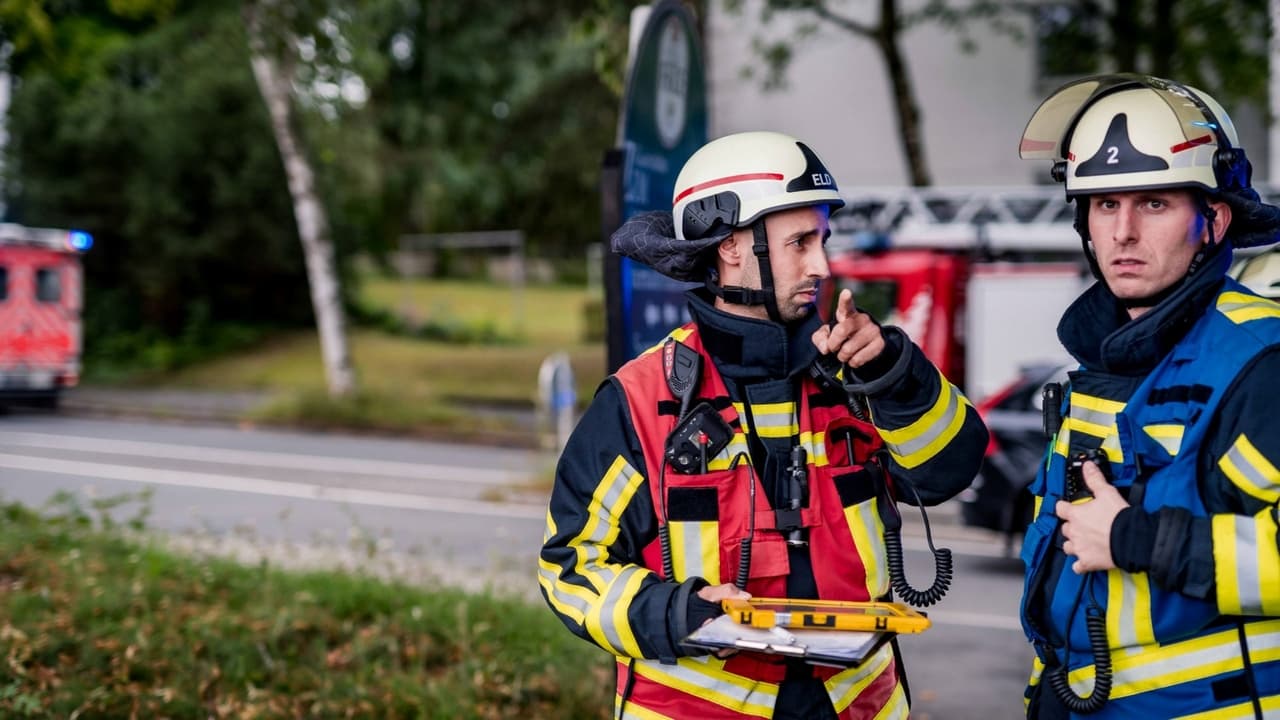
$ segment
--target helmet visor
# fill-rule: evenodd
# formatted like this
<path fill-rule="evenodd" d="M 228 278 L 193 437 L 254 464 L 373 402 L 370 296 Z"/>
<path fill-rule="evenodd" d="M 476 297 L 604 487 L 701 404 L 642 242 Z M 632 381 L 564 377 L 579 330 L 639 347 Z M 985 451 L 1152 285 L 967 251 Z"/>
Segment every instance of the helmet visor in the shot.
<path fill-rule="evenodd" d="M 1184 142 L 1196 145 L 1212 143 L 1221 144 L 1220 139 L 1227 134 L 1210 119 L 1213 115 L 1203 101 L 1182 85 L 1151 76 L 1127 73 L 1089 77 L 1066 84 L 1060 88 L 1037 108 L 1026 126 L 1019 145 L 1019 156 L 1024 159 L 1042 159 L 1065 160 L 1067 135 L 1085 109 L 1101 96 L 1122 90 L 1144 88 L 1151 90 L 1165 103 L 1178 119 Z"/>

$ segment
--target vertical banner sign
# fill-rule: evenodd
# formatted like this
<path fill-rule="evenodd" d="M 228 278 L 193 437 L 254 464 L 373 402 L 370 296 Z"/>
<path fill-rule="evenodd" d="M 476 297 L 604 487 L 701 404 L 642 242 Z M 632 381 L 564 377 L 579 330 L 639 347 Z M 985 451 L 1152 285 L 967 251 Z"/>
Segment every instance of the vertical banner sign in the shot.
<path fill-rule="evenodd" d="M 708 141 L 705 79 L 700 48 L 692 15 L 678 0 L 662 0 L 652 6 L 630 64 L 621 120 L 619 147 L 606 154 L 602 182 L 605 239 L 628 217 L 644 211 L 671 211 L 676 176 L 689 156 Z M 606 316 L 610 373 L 661 339 L 673 328 L 689 320 L 683 292 L 693 285 L 668 279 L 644 265 L 608 252 L 605 261 Z"/>

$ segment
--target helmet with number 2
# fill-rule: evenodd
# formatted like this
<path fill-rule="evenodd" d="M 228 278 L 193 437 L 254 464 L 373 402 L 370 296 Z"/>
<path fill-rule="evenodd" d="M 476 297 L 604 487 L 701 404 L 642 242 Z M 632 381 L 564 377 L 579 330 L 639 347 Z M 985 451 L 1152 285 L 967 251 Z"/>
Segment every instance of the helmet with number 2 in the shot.
<path fill-rule="evenodd" d="M 1025 128 L 1018 151 L 1023 158 L 1052 160 L 1051 176 L 1064 184 L 1068 199 L 1099 193 L 1168 188 L 1184 188 L 1201 191 L 1232 206 L 1233 218 L 1228 233 L 1236 247 L 1275 243 L 1280 224 L 1278 209 L 1262 203 L 1251 185 L 1251 167 L 1234 126 L 1223 106 L 1205 92 L 1173 81 L 1145 75 L 1124 73 L 1086 78 L 1063 85 L 1037 108 Z"/>
<path fill-rule="evenodd" d="M 1026 159 L 1053 158 L 1055 179 L 1065 182 L 1068 197 L 1104 192 L 1183 187 L 1200 189 L 1212 193 L 1249 186 L 1249 164 L 1238 144 L 1236 129 L 1223 107 L 1206 93 L 1174 82 L 1144 75 L 1120 74 L 1084 79 L 1064 86 L 1043 102 L 1029 121 L 1020 145 L 1020 156 Z"/>

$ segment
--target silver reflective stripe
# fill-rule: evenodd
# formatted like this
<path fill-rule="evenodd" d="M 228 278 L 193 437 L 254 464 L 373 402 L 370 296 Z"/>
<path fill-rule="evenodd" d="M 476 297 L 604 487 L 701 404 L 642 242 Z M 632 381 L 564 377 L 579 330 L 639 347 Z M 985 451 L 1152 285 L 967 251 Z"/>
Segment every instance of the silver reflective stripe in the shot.
<path fill-rule="evenodd" d="M 1108 413 L 1088 408 L 1078 405 L 1073 405 L 1069 411 L 1070 417 L 1095 425 L 1100 426 L 1109 430 L 1108 435 L 1115 433 L 1116 417 L 1115 413 Z"/>
<path fill-rule="evenodd" d="M 680 658 L 675 665 L 663 665 L 655 660 L 637 660 L 635 673 L 647 679 L 682 692 L 693 694 L 705 701 L 714 703 L 735 712 L 767 719 L 772 717 L 777 698 L 777 686 L 726 672 L 722 669 L 724 661 L 711 656 Z"/>
<path fill-rule="evenodd" d="M 1266 502 L 1274 502 L 1280 495 L 1280 479 L 1267 471 L 1275 472 L 1275 468 L 1254 448 L 1243 433 L 1236 440 L 1228 451 L 1219 462 L 1219 466 L 1229 478 L 1245 492 Z M 1259 459 L 1267 464 L 1268 468 L 1260 468 L 1249 458 L 1251 454 L 1257 455 Z"/>
<path fill-rule="evenodd" d="M 892 660 L 892 647 L 887 644 L 859 666 L 841 672 L 828 679 L 825 684 L 837 712 L 842 712 L 857 700 L 858 695 L 882 673 L 889 670 L 889 665 Z"/>
<path fill-rule="evenodd" d="M 816 466 L 821 467 L 829 464 L 829 459 L 827 458 L 825 444 L 825 433 L 821 432 L 816 433 L 806 432 L 801 434 L 801 443 L 805 448 L 808 454 L 808 460 Z"/>
<path fill-rule="evenodd" d="M 1150 586 L 1146 573 L 1131 574 L 1117 569 L 1107 571 L 1108 590 L 1106 622 L 1109 644 L 1113 648 L 1135 647 L 1154 642 L 1155 638 L 1150 616 Z"/>
<path fill-rule="evenodd" d="M 1257 566 L 1259 558 L 1258 548 L 1257 525 L 1254 517 L 1237 516 L 1234 518 L 1236 535 L 1236 555 L 1237 559 L 1235 575 L 1238 595 L 1241 607 L 1246 610 L 1262 609 L 1264 598 Z"/>
<path fill-rule="evenodd" d="M 650 572 L 642 567 L 631 566 L 623 569 L 607 589 L 598 607 L 599 626 L 613 651 L 619 653 L 631 650 L 635 642 L 628 625 L 622 626 L 615 617 L 615 613 L 621 606 L 629 604 L 633 591 L 629 586 L 638 575 L 645 575 Z M 627 623 L 627 614 L 622 612 L 621 623 Z M 631 640 L 624 640 L 623 631 Z"/>
<path fill-rule="evenodd" d="M 926 448 L 947 430 L 955 420 L 960 404 L 960 393 L 954 388 L 944 383 L 942 392 L 947 392 L 948 396 L 946 407 L 943 413 L 926 429 L 914 438 L 897 443 L 888 442 L 887 438 L 890 434 L 886 432 L 886 443 L 897 457 L 909 457 Z M 892 431 L 897 434 L 902 431 Z"/>
<path fill-rule="evenodd" d="M 738 431 L 725 449 L 708 462 L 708 471 L 715 471 L 726 470 L 732 465 L 735 457 L 742 456 L 740 463 L 750 464 L 748 442 L 744 433 Z"/>
<path fill-rule="evenodd" d="M 888 578 L 885 572 L 887 560 L 883 537 L 884 532 L 878 511 L 878 499 L 873 499 L 846 509 L 846 513 L 851 514 L 851 531 L 865 570 L 867 589 L 873 599 L 885 594 L 888 589 Z"/>
<path fill-rule="evenodd" d="M 1242 670 L 1238 630 L 1232 629 L 1167 645 L 1112 651 L 1113 685 L 1111 697 L 1117 699 Z M 1280 650 L 1280 621 L 1262 621 L 1245 625 L 1252 658 L 1259 663 L 1261 656 Z M 1070 684 L 1077 693 L 1085 696 L 1093 687 L 1094 668 L 1090 665 L 1070 672 Z"/>
<path fill-rule="evenodd" d="M 799 431 L 796 422 L 796 411 L 794 401 L 785 403 L 771 403 L 764 405 L 751 405 L 751 411 L 755 432 L 759 437 L 768 438 L 791 437 Z"/>
<path fill-rule="evenodd" d="M 718 557 L 718 523 L 714 521 L 675 521 L 669 523 L 674 562 L 672 566 L 678 580 L 697 576 L 704 578 L 713 584 L 718 584 L 721 578 Z M 716 553 L 713 558 L 707 552 Z M 710 557 L 713 565 L 707 564 Z"/>
<path fill-rule="evenodd" d="M 578 613 L 577 622 L 581 623 L 590 609 L 590 600 L 567 591 L 567 583 L 559 582 L 559 573 L 561 569 L 548 563 L 539 567 L 539 575 L 542 586 L 550 593 L 559 604 L 573 609 Z M 583 589 L 582 592 L 590 592 Z"/>

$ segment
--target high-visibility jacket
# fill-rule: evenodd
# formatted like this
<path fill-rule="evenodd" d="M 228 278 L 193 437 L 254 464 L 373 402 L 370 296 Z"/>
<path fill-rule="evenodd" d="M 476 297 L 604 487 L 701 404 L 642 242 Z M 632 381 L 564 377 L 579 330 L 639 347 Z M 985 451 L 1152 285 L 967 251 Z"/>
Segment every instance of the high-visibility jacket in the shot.
<path fill-rule="evenodd" d="M 1037 496 L 1037 514 L 1025 537 L 1023 557 L 1027 564 L 1027 590 L 1023 602 L 1023 625 L 1038 649 L 1030 690 L 1041 684 L 1044 663 L 1065 664 L 1075 693 L 1086 697 L 1093 687 L 1094 668 L 1085 619 L 1090 613 L 1104 615 L 1113 673 L 1110 700 L 1090 718 L 1177 717 L 1226 718 L 1280 717 L 1280 548 L 1277 544 L 1276 500 L 1280 498 L 1280 473 L 1240 435 L 1220 463 L 1226 476 L 1271 503 L 1255 514 L 1243 515 L 1205 500 L 1199 452 L 1219 426 L 1219 407 L 1228 391 L 1259 354 L 1280 345 L 1280 306 L 1228 281 L 1201 316 L 1148 374 L 1128 376 L 1083 368 L 1071 374 L 1065 417 L 1045 467 L 1031 488 Z M 1154 514 L 1166 508 L 1184 508 L 1189 518 L 1210 518 L 1215 590 L 1202 598 L 1160 587 L 1146 572 L 1106 571 L 1075 575 L 1063 553 L 1059 519 L 1053 514 L 1055 503 L 1064 497 L 1067 458 L 1087 449 L 1100 449 L 1109 462 L 1112 481 L 1132 504 Z"/>
<path fill-rule="evenodd" d="M 706 399 L 731 423 L 734 434 L 727 451 L 708 459 L 710 485 L 698 487 L 698 477 L 678 476 L 657 459 L 655 441 L 642 442 L 640 426 L 659 436 L 673 425 L 680 405 L 667 391 L 657 351 L 638 357 L 601 385 L 559 458 L 539 563 L 539 582 L 545 601 L 571 632 L 618 657 L 617 717 L 771 718 L 777 713 L 797 714 L 798 707 L 777 705 L 781 667 L 767 662 L 748 667 L 746 652 L 724 661 L 708 655 L 688 657 L 693 651 L 680 645 L 689 597 L 698 582 L 734 582 L 741 540 L 752 517 L 756 518 L 749 587 L 756 594 L 785 586 L 793 597 L 873 597 L 884 591 L 882 548 L 875 526 L 877 507 L 848 461 L 845 443 L 829 440 L 827 423 L 850 421 L 838 399 L 816 397 L 814 384 L 803 380 L 817 355 L 810 337 L 822 321 L 815 315 L 793 327 L 722 313 L 696 291 L 687 296 L 697 325 L 676 329 L 671 337 L 704 351 L 704 376 L 694 406 Z M 879 375 L 868 395 L 871 420 L 887 451 L 882 458 L 897 486 L 909 481 L 924 504 L 936 504 L 958 493 L 972 482 L 988 442 L 985 427 L 962 394 L 910 343 L 894 335 L 893 370 Z M 824 677 L 831 703 L 848 717 L 902 717 L 906 712 L 905 692 L 896 682 L 891 652 L 876 653 L 861 667 Z M 762 488 L 776 488 L 782 471 L 776 461 L 796 443 L 809 450 L 810 508 L 803 516 L 815 547 L 839 547 L 843 555 L 782 549 Z M 659 523 L 671 519 L 673 579 L 665 579 L 657 543 Z M 663 509 L 661 503 L 663 483 L 675 496 L 675 508 Z M 781 686 L 813 682 L 788 676 Z M 625 391 L 623 378 L 644 376 Z M 903 493 L 899 500 L 915 504 L 915 493 Z M 753 481 L 734 484 L 730 477 L 751 477 Z M 864 540 L 854 537 L 855 528 L 871 536 Z M 732 459 L 746 452 L 732 472 Z M 868 451 L 855 447 L 855 459 Z"/>
<path fill-rule="evenodd" d="M 881 472 L 869 455 L 883 444 L 872 425 L 855 420 L 843 404 L 815 404 L 822 391 L 811 379 L 801 380 L 798 406 L 778 407 L 772 416 L 753 412 L 756 434 L 796 436 L 808 455 L 809 503 L 802 513 L 816 585 L 821 599 L 865 601 L 885 597 L 889 588 L 877 494 Z M 750 457 L 741 419 L 711 358 L 707 357 L 699 395 L 719 410 L 728 424 L 738 429 L 728 446 L 708 462 L 707 474 L 679 474 L 669 471 L 649 486 L 656 507 L 665 507 L 674 575 L 673 582 L 699 576 L 712 584 L 735 582 L 745 538 L 751 539 L 747 591 L 757 597 L 784 597 L 789 568 L 787 547 Z M 740 653 L 722 661 L 713 657 L 684 657 L 671 667 L 656 660 L 619 661 L 620 684 L 632 687 L 625 716 L 646 717 L 645 710 L 676 718 L 708 717 L 707 697 L 715 697 L 716 717 L 769 717 L 786 664 L 756 654 Z M 891 649 L 886 646 L 864 665 L 851 670 L 819 669 L 840 718 L 906 717 L 906 706 L 896 675 Z M 659 353 L 651 353 L 617 372 L 647 467 L 662 467 L 666 439 L 677 423 L 676 414 L 660 410 L 671 402 Z M 847 449 L 830 441 L 828 430 L 852 425 L 867 440 Z M 662 573 L 661 543 L 656 539 L 643 549 L 643 565 Z M 693 350 L 704 353 L 698 333 L 691 324 L 673 334 Z"/>

